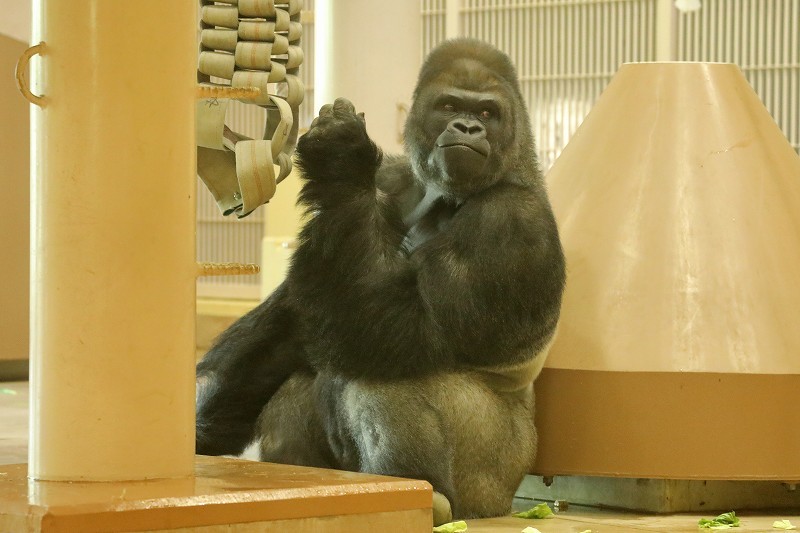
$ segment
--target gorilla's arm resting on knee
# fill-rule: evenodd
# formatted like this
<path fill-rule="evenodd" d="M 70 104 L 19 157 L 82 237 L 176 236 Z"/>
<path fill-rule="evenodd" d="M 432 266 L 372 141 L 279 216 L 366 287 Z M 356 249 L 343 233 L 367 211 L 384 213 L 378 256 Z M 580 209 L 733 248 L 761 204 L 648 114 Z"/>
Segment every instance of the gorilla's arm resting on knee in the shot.
<path fill-rule="evenodd" d="M 264 405 L 290 374 L 304 364 L 296 340 L 296 321 L 286 302 L 286 289 L 281 285 L 272 296 L 240 319 L 220 335 L 210 350 L 197 366 L 198 389 L 197 398 L 196 453 L 211 455 L 238 454 L 254 439 L 255 422 Z"/>
<path fill-rule="evenodd" d="M 403 377 L 463 366 L 495 366 L 524 361 L 549 340 L 556 324 L 563 280 L 563 261 L 554 222 L 541 183 L 535 180 L 501 181 L 465 199 L 447 227 L 408 255 L 400 247 L 405 231 L 396 199 L 376 187 L 376 175 L 386 170 L 381 165 L 381 152 L 367 135 L 363 117 L 356 115 L 350 103 L 340 99 L 332 106 L 324 106 L 316 122 L 297 145 L 298 163 L 306 179 L 301 198 L 312 216 L 303 231 L 290 271 L 293 294 L 302 308 L 310 310 L 317 335 L 307 354 L 313 366 L 352 376 Z"/>

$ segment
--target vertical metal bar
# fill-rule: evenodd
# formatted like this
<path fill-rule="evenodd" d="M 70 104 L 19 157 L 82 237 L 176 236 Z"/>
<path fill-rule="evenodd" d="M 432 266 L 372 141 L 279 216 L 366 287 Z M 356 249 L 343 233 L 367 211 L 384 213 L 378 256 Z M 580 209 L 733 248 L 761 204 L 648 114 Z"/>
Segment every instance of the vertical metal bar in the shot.
<path fill-rule="evenodd" d="M 730 61 L 735 63 L 741 65 L 740 46 L 742 31 L 741 8 L 741 0 L 730 0 L 730 9 L 732 13 L 731 30 L 731 46 Z"/>
<path fill-rule="evenodd" d="M 750 38 L 749 42 L 750 56 L 751 74 L 752 78 L 751 82 L 759 95 L 761 95 L 762 89 L 759 66 L 760 66 L 760 48 L 758 44 L 759 33 L 761 18 L 761 10 L 763 6 L 758 0 L 753 0 L 755 3 L 755 18 L 750 21 Z"/>
<path fill-rule="evenodd" d="M 640 42 L 641 36 L 644 31 L 644 21 L 640 20 L 639 6 L 640 4 L 639 0 L 635 0 L 630 7 L 630 19 L 631 49 L 629 61 L 640 61 Z"/>
<path fill-rule="evenodd" d="M 526 5 L 522 12 L 522 22 L 521 26 L 522 42 L 522 63 L 523 67 L 521 75 L 529 76 L 533 73 L 531 57 L 531 16 L 532 8 L 530 5 Z M 529 106 L 533 102 L 528 98 Z"/>
<path fill-rule="evenodd" d="M 485 11 L 488 15 L 487 34 L 483 37 L 496 45 L 496 46 L 501 47 L 498 28 L 498 17 L 499 13 L 497 9 L 492 9 L 484 4 Z"/>
<path fill-rule="evenodd" d="M 732 21 L 733 15 L 732 8 L 733 2 L 724 2 L 724 23 L 722 27 L 723 34 L 722 41 L 723 41 L 722 48 L 722 61 L 727 62 L 731 62 L 732 55 L 731 51 L 733 27 L 732 26 Z"/>
<path fill-rule="evenodd" d="M 672 48 L 673 44 L 673 33 L 674 29 L 673 24 L 674 20 L 673 15 L 673 4 L 672 0 L 657 0 L 656 15 L 656 61 L 669 61 L 673 60 Z"/>
<path fill-rule="evenodd" d="M 703 9 L 705 20 L 704 28 L 706 29 L 704 43 L 705 56 L 707 61 L 719 61 L 719 44 L 716 38 L 719 19 L 719 3 L 715 0 L 708 0 L 708 7 L 711 9 Z"/>
<path fill-rule="evenodd" d="M 486 0 L 476 0 L 476 2 L 479 6 L 483 8 L 483 13 L 475 13 L 474 16 L 478 17 L 482 21 L 481 28 L 479 36 L 483 39 L 491 39 L 491 32 L 492 19 L 491 14 L 485 9 L 485 5 L 481 4 Z"/>
<path fill-rule="evenodd" d="M 515 22 L 519 19 L 514 15 L 519 12 L 520 8 L 519 6 L 513 8 L 508 5 L 504 12 L 504 23 L 502 31 L 506 37 L 506 42 L 509 50 L 513 50 L 513 56 L 515 59 L 515 63 L 518 64 L 521 58 L 519 54 L 519 38 L 520 34 L 518 26 Z"/>
<path fill-rule="evenodd" d="M 789 138 L 794 144 L 800 154 L 800 98 L 796 95 L 800 94 L 800 56 L 800 44 L 796 24 L 793 30 L 788 33 L 791 35 L 789 48 L 788 63 L 794 66 L 790 81 L 789 96 L 788 95 L 790 109 L 789 114 L 792 120 L 793 126 L 790 130 Z M 795 21 L 800 20 L 800 1 L 794 0 L 790 5 L 790 16 L 786 18 L 791 21 Z"/>
<path fill-rule="evenodd" d="M 793 68 L 791 66 L 785 69 L 783 104 L 785 121 L 784 131 L 790 142 L 795 146 L 799 139 L 795 135 L 795 130 L 800 122 L 800 117 L 792 113 L 793 101 L 797 100 L 797 92 L 792 90 L 793 84 L 793 79 L 800 75 L 800 67 Z M 800 2 L 793 0 L 784 0 L 783 11 L 781 18 L 783 21 L 783 42 L 782 61 L 784 65 L 792 65 L 792 52 L 791 47 L 792 33 L 797 33 L 792 28 L 790 21 L 795 20 L 790 17 L 798 15 L 794 13 L 793 4 L 800 4 Z"/>
<path fill-rule="evenodd" d="M 685 56 L 684 51 L 684 44 L 686 40 L 687 26 L 684 18 L 679 16 L 677 25 L 678 27 L 677 46 L 678 52 L 676 59 L 680 61 L 684 60 Z M 660 23 L 659 19 L 661 11 L 660 9 L 656 9 L 656 26 L 658 27 Z"/>
<path fill-rule="evenodd" d="M 621 63 L 629 62 L 631 61 L 633 46 L 633 37 L 631 19 L 631 1 L 626 1 L 626 2 L 619 4 L 621 13 L 622 23 L 624 28 L 623 35 L 623 50 L 621 58 Z"/>
<path fill-rule="evenodd" d="M 448 39 L 457 37 L 460 35 L 459 20 L 461 0 L 446 0 L 445 7 L 445 37 Z"/>
<path fill-rule="evenodd" d="M 777 21 L 775 18 L 775 0 L 766 3 L 765 23 L 764 32 L 764 57 L 766 65 L 770 67 L 770 70 L 766 70 L 766 92 L 770 101 L 768 108 L 772 113 L 774 119 L 780 124 L 780 120 L 777 114 L 780 97 L 778 93 L 778 78 L 780 74 L 775 60 L 776 52 L 778 45 L 779 31 L 777 27 Z"/>
<path fill-rule="evenodd" d="M 608 59 L 609 35 L 607 29 L 607 14 L 608 8 L 607 4 L 603 3 L 598 5 L 599 15 L 600 44 L 599 49 L 599 60 L 602 72 L 607 72 L 609 68 Z"/>

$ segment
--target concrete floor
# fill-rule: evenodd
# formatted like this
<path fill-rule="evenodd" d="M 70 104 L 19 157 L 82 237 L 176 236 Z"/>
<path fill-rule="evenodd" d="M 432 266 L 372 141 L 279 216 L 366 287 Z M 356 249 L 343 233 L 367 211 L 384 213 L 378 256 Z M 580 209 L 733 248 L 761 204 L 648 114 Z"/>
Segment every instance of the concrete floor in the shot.
<path fill-rule="evenodd" d="M 539 520 L 526 520 L 510 517 L 468 521 L 468 533 L 520 533 L 526 526 L 533 526 L 543 533 L 577 533 L 589 530 L 593 533 L 608 533 L 646 531 L 654 531 L 675 533 L 703 531 L 697 528 L 698 519 L 707 515 L 686 514 L 682 515 L 647 515 L 570 506 L 567 511 L 560 513 L 551 519 Z M 28 425 L 28 388 L 26 382 L 0 382 L 0 464 L 23 463 L 27 461 Z M 756 532 L 779 531 L 772 528 L 772 523 L 779 519 L 790 519 L 794 525 L 800 527 L 800 508 L 793 513 L 785 514 L 758 513 L 754 514 L 741 513 L 741 526 L 734 531 L 741 532 Z M 538 502 L 517 499 L 514 505 L 519 509 L 531 507 Z"/>
<path fill-rule="evenodd" d="M 28 409 L 29 399 L 27 382 L 0 382 L 0 464 L 11 464 L 27 462 L 28 428 Z"/>

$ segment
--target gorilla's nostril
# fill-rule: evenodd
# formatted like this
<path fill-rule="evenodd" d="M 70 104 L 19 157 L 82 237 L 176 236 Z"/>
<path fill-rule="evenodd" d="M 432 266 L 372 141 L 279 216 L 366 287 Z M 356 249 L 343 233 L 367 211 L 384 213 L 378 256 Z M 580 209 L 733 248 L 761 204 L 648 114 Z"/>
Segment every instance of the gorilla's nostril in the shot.
<path fill-rule="evenodd" d="M 484 130 L 483 126 L 477 122 L 465 120 L 455 120 L 450 123 L 450 128 L 454 129 L 461 133 L 468 135 L 477 135 L 483 132 Z"/>

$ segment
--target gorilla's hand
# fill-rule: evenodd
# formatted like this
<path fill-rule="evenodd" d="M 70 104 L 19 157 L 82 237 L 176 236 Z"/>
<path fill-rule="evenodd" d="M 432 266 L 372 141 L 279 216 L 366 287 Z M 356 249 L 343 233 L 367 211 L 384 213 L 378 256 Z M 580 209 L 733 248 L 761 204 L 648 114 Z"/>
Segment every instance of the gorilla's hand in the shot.
<path fill-rule="evenodd" d="M 344 98 L 337 98 L 333 104 L 327 104 L 321 107 L 318 117 L 313 120 L 306 135 L 307 141 L 322 142 L 352 142 L 356 143 L 367 138 L 364 113 L 356 113 L 355 108 L 351 102 Z"/>
<path fill-rule="evenodd" d="M 319 115 L 311 124 L 307 133 L 300 138 L 297 148 L 298 162 L 307 179 L 318 181 L 346 181 L 366 186 L 373 185 L 375 172 L 380 164 L 381 152 L 367 134 L 364 113 L 357 114 L 353 105 L 348 99 L 339 98 L 332 104 L 326 104 L 320 110 Z"/>

